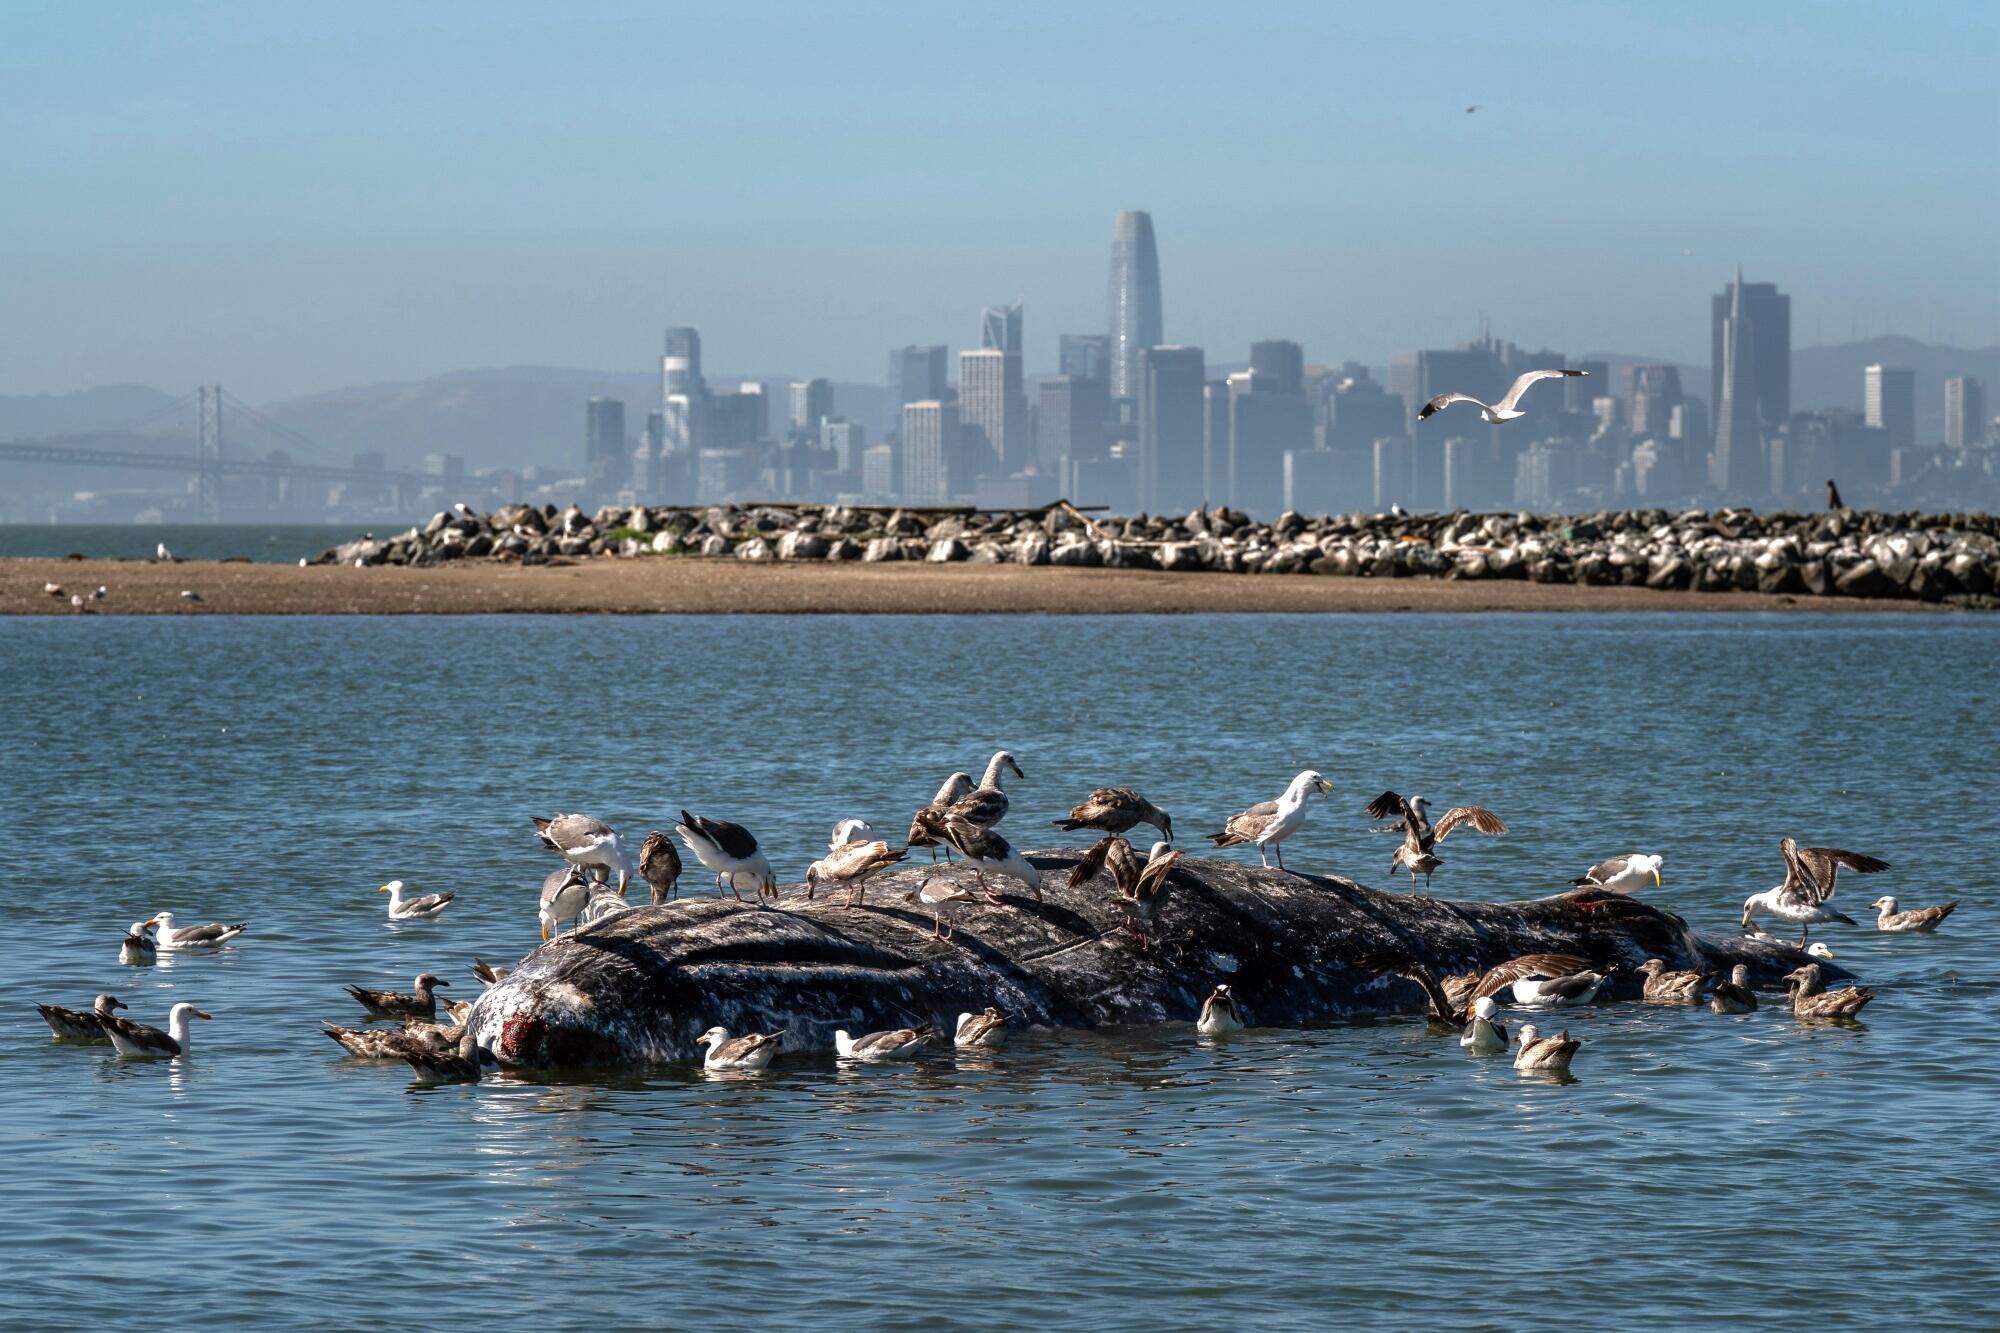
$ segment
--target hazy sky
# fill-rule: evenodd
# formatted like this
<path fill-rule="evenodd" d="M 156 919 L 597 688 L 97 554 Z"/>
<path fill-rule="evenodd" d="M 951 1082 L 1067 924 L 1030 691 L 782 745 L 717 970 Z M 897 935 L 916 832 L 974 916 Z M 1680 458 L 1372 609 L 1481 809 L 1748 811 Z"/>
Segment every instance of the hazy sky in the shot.
<path fill-rule="evenodd" d="M 1025 300 L 1030 371 L 1051 366 L 1058 332 L 1102 330 L 1111 221 L 1120 207 L 1150 208 L 1159 234 L 1168 337 L 1238 360 L 1252 337 L 1295 337 L 1313 360 L 1367 359 L 1470 337 L 1483 310 L 1497 334 L 1566 351 L 1620 350 L 1707 361 L 1706 299 L 1736 263 L 1792 293 L 1798 344 L 1890 331 L 1964 345 L 2000 342 L 2000 4 L 1654 3 L 1644 5 L 1468 3 L 861 5 L 46 3 L 0 2 L 0 392 L 54 391 L 123 380 L 179 391 L 215 379 L 252 402 L 345 384 L 520 362 L 640 370 L 654 363 L 664 324 L 698 324 L 713 369 L 879 380 L 892 343 L 976 341 L 981 304 Z"/>

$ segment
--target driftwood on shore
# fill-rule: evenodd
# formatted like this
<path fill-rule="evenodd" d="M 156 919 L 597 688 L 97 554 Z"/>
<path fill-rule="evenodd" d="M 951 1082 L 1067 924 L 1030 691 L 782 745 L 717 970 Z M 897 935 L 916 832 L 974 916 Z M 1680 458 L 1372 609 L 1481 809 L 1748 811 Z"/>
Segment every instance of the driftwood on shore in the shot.
<path fill-rule="evenodd" d="M 2000 585 L 2000 519 L 1985 514 L 1931 514 L 1838 510 L 1816 513 L 1632 510 L 1577 516 L 1488 513 L 1302 515 L 1288 512 L 1266 524 L 1229 509 L 1202 509 L 1183 516 L 1094 516 L 1066 502 L 1024 509 L 904 508 L 806 504 L 695 507 L 609 506 L 587 516 L 579 507 L 508 505 L 488 515 L 443 511 L 425 525 L 382 540 L 369 536 L 326 550 L 316 563 L 350 565 L 429 565 L 476 558 L 534 563 L 558 558 L 688 556 L 756 561 L 909 561 L 1071 566 L 1248 574 L 1324 574 L 1379 578 L 1512 579 L 1549 583 L 1993 604 Z"/>

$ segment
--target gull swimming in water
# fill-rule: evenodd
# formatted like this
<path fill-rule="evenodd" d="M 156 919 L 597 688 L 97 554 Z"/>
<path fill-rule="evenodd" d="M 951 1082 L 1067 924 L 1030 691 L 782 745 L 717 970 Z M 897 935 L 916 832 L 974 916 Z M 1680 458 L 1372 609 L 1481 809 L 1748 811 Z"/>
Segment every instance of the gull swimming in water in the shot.
<path fill-rule="evenodd" d="M 1524 978 L 1512 982 L 1512 995 L 1517 1004 L 1534 1007 L 1575 1007 L 1592 1003 L 1606 978 L 1604 974 L 1594 970 L 1587 970 L 1570 975 L 1550 978 Z"/>
<path fill-rule="evenodd" d="M 942 815 L 948 808 L 971 793 L 976 787 L 969 773 L 955 772 L 947 779 L 927 806 L 914 815 L 906 844 L 911 847 L 922 846 L 930 848 L 933 862 L 936 858 L 941 847 L 949 860 L 949 844 L 944 841 L 942 834 Z"/>
<path fill-rule="evenodd" d="M 79 1011 L 56 1005 L 37 1004 L 36 1009 L 57 1039 L 73 1041 L 96 1042 L 108 1040 L 102 1021 L 114 1015 L 113 1011 L 128 1007 L 108 993 L 95 996 L 93 1011 Z"/>
<path fill-rule="evenodd" d="M 962 1048 L 998 1048 L 1004 1043 L 1008 1029 L 1007 1021 L 997 1008 L 989 1006 L 980 1014 L 965 1012 L 958 1014 L 955 1027 L 954 1044 Z"/>
<path fill-rule="evenodd" d="M 1421 796 L 1405 798 L 1392 791 L 1385 791 L 1365 808 L 1370 817 L 1380 819 L 1396 815 L 1405 840 L 1393 856 L 1389 871 L 1392 876 L 1400 869 L 1408 869 L 1414 891 L 1417 875 L 1422 874 L 1428 889 L 1431 876 L 1443 864 L 1432 849 L 1458 827 L 1467 826 L 1485 834 L 1505 834 L 1507 826 L 1489 810 L 1476 806 L 1455 806 L 1448 810 L 1433 826 L 1427 816 L 1427 801 Z"/>
<path fill-rule="evenodd" d="M 977 788 L 947 806 L 947 815 L 966 820 L 983 828 L 991 829 L 1003 819 L 1009 808 L 1008 798 L 1000 785 L 1002 771 L 1011 771 L 1017 778 L 1026 779 L 1010 751 L 1000 750 L 993 755 Z"/>
<path fill-rule="evenodd" d="M 1425 420 L 1455 402 L 1469 402 L 1479 407 L 1486 423 L 1497 425 L 1527 415 L 1516 406 L 1524 394 L 1534 383 L 1545 379 L 1587 376 L 1588 372 L 1574 369 L 1540 369 L 1525 372 L 1517 377 L 1505 395 L 1496 403 L 1490 405 L 1470 395 L 1459 392 L 1442 393 L 1429 400 L 1418 413 L 1418 421 Z"/>
<path fill-rule="evenodd" d="M 1958 904 L 1956 900 L 1936 906 L 1900 911 L 1898 898 L 1891 896 L 1883 896 L 1870 905 L 1878 911 L 1877 924 L 1878 930 L 1891 933 L 1932 932 L 1954 911 Z"/>
<path fill-rule="evenodd" d="M 343 988 L 371 1014 L 381 1017 L 435 1019 L 437 1004 L 434 988 L 450 984 L 425 971 L 414 978 L 412 993 L 373 990 L 350 985 Z"/>
<path fill-rule="evenodd" d="M 1143 864 L 1127 839 L 1113 833 L 1092 846 L 1069 875 L 1068 884 L 1072 889 L 1086 883 L 1101 870 L 1109 870 L 1117 895 L 1116 902 L 1143 951 L 1150 951 L 1150 934 L 1171 873 L 1184 855 L 1165 841 L 1156 841 Z"/>
<path fill-rule="evenodd" d="M 1199 1034 L 1210 1037 L 1228 1035 L 1243 1030 L 1245 1024 L 1239 1012 L 1233 990 L 1228 984 L 1218 984 L 1203 1003 L 1196 1025 Z"/>
<path fill-rule="evenodd" d="M 543 941 L 550 939 L 552 932 L 559 935 L 561 922 L 571 920 L 573 931 L 582 927 L 581 916 L 591 901 L 590 882 L 584 870 L 572 865 L 567 865 L 546 877 L 539 894 L 538 913 Z"/>
<path fill-rule="evenodd" d="M 600 820 L 581 814 L 559 814 L 551 819 L 533 817 L 537 835 L 543 846 L 557 851 L 573 865 L 585 869 L 596 866 L 606 877 L 615 870 L 617 876 L 617 887 L 622 897 L 633 868 L 617 834 Z"/>
<path fill-rule="evenodd" d="M 1113 834 L 1124 834 L 1143 822 L 1157 828 L 1166 840 L 1171 841 L 1173 836 L 1170 816 L 1133 788 L 1097 788 L 1081 803 L 1072 808 L 1067 819 L 1054 821 L 1056 827 L 1071 832 L 1089 828 Z"/>
<path fill-rule="evenodd" d="M 715 1025 L 695 1039 L 697 1045 L 706 1047 L 702 1063 L 705 1070 L 759 1070 L 768 1066 L 778 1052 L 783 1033 L 749 1034 L 740 1038 L 731 1038 L 727 1028 Z"/>
<path fill-rule="evenodd" d="M 401 879 L 393 879 L 377 891 L 389 893 L 388 918 L 393 921 L 428 919 L 438 916 L 455 898 L 455 893 L 430 894 L 407 899 L 403 896 L 406 885 Z"/>
<path fill-rule="evenodd" d="M 875 1032 L 856 1038 L 843 1029 L 834 1031 L 834 1040 L 837 1053 L 841 1058 L 870 1061 L 911 1056 L 927 1045 L 935 1033 L 930 1024 L 919 1027 Z"/>
<path fill-rule="evenodd" d="M 1879 994 L 1872 989 L 1856 987 L 1826 992 L 1824 988 L 1824 974 L 1817 963 L 1809 963 L 1784 977 L 1789 987 L 1794 1014 L 1800 1018 L 1851 1018 Z"/>
<path fill-rule="evenodd" d="M 162 910 L 154 914 L 153 921 L 157 928 L 157 947 L 162 950 L 173 951 L 196 948 L 218 947 L 243 933 L 247 927 L 245 923 L 226 924 L 214 923 L 182 928 L 174 927 L 172 912 Z"/>
<path fill-rule="evenodd" d="M 1475 1053 L 1488 1054 L 1503 1052 L 1507 1049 L 1508 1040 L 1505 1028 L 1493 1020 L 1498 1008 L 1491 996 L 1484 996 L 1475 1001 L 1460 1038 L 1460 1046 Z"/>
<path fill-rule="evenodd" d="M 947 814 L 943 821 L 944 838 L 974 865 L 976 880 L 990 902 L 1002 901 L 997 892 L 987 887 L 985 877 L 987 871 L 1018 880 L 1032 892 L 1037 902 L 1041 902 L 1040 872 L 997 831 L 979 826 L 955 815 Z"/>
<path fill-rule="evenodd" d="M 951 904 L 976 901 L 976 894 L 963 884 L 942 879 L 934 875 L 922 881 L 917 890 L 905 894 L 905 902 L 917 901 L 932 908 L 934 916 L 934 939 L 950 940 L 954 932 L 948 913 Z"/>
<path fill-rule="evenodd" d="M 854 908 L 865 893 L 865 885 L 868 877 L 904 860 L 908 848 L 892 848 L 884 839 L 867 842 L 849 842 L 830 849 L 827 855 L 809 866 L 806 873 L 809 900 L 821 884 L 840 883 L 848 886 L 848 898 L 843 908 Z"/>
<path fill-rule="evenodd" d="M 760 895 L 776 896 L 777 888 L 774 874 L 754 835 L 741 825 L 692 815 L 684 809 L 674 831 L 703 865 L 715 872 L 718 898 L 722 896 L 724 875 L 728 876 L 730 893 L 742 899 L 735 881 L 739 875 L 750 875 L 758 886 Z"/>
<path fill-rule="evenodd" d="M 1305 770 L 1296 775 L 1278 800 L 1261 802 L 1228 819 L 1222 832 L 1208 835 L 1216 848 L 1255 844 L 1265 867 L 1270 865 L 1265 848 L 1274 849 L 1278 858 L 1278 868 L 1283 869 L 1282 844 L 1304 821 L 1306 801 L 1314 791 L 1329 799 L 1333 788 L 1316 770 Z"/>
<path fill-rule="evenodd" d="M 421 1048 L 442 1051 L 456 1044 L 461 1039 L 464 1017 L 471 1007 L 469 1002 L 446 1002 L 454 1021 L 448 1025 L 413 1019 L 400 1029 L 355 1029 L 323 1021 L 321 1031 L 351 1054 L 360 1058 L 385 1060 L 405 1058 L 409 1050 Z"/>
<path fill-rule="evenodd" d="M 1660 869 L 1664 859 L 1663 855 L 1645 854 L 1628 854 L 1609 858 L 1591 867 L 1584 875 L 1568 881 L 1573 886 L 1626 895 L 1636 893 L 1650 883 L 1655 886 L 1661 884 Z"/>
<path fill-rule="evenodd" d="M 1544 981 L 1585 972 L 1590 961 L 1582 956 L 1550 953 L 1519 956 L 1490 968 L 1480 975 L 1470 994 L 1472 999 L 1497 994 L 1521 980 Z"/>
<path fill-rule="evenodd" d="M 1860 873 L 1875 873 L 1888 869 L 1888 863 L 1875 858 L 1834 848 L 1801 848 L 1788 836 L 1779 845 L 1788 870 L 1783 884 L 1744 900 L 1742 926 L 1751 927 L 1755 911 L 1765 911 L 1802 927 L 1798 945 L 1804 947 L 1811 925 L 1834 921 L 1855 926 L 1854 920 L 1826 905 L 1834 893 L 1838 871 L 1842 866 Z"/>
<path fill-rule="evenodd" d="M 121 943 L 119 958 L 120 964 L 135 965 L 154 962 L 157 958 L 158 946 L 150 932 L 156 928 L 156 918 L 132 923 L 127 935 Z"/>
<path fill-rule="evenodd" d="M 660 905 L 670 900 L 678 900 L 678 879 L 683 869 L 681 858 L 671 839 L 662 832 L 655 830 L 648 833 L 641 846 L 638 870 L 651 889 L 651 900 L 654 905 Z"/>
<path fill-rule="evenodd" d="M 1750 971 L 1747 965 L 1737 963 L 1732 969 L 1729 978 L 1716 983 L 1710 993 L 1710 1006 L 1713 1012 L 1720 1014 L 1736 1014 L 1752 1012 L 1758 1008 L 1758 1001 L 1750 983 Z"/>
<path fill-rule="evenodd" d="M 102 1029 L 120 1056 L 131 1058 L 179 1057 L 189 1053 L 191 1018 L 211 1019 L 211 1015 L 188 1002 L 178 1002 L 170 1009 L 166 1031 L 113 1014 L 101 1018 Z"/>
<path fill-rule="evenodd" d="M 1571 1038 L 1566 1030 L 1554 1037 L 1540 1037 L 1534 1025 L 1524 1025 L 1520 1031 L 1519 1044 L 1513 1067 L 1522 1070 L 1555 1071 L 1568 1069 L 1575 1053 L 1580 1047 L 1580 1041 Z"/>
<path fill-rule="evenodd" d="M 483 1074 L 481 1055 L 473 1029 L 466 1027 L 456 1046 L 437 1049 L 422 1045 L 413 1045 L 400 1053 L 422 1083 L 479 1082 Z"/>
<path fill-rule="evenodd" d="M 1692 1003 L 1700 1001 L 1710 974 L 1693 971 L 1670 971 L 1664 961 L 1658 958 L 1648 958 L 1636 971 L 1646 978 L 1643 985 L 1643 999 L 1650 1003 Z"/>

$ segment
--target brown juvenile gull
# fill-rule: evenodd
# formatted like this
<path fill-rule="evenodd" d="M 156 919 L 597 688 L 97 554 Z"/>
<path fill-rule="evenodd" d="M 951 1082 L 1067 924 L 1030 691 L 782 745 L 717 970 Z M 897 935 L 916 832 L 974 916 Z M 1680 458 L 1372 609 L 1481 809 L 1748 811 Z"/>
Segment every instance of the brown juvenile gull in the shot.
<path fill-rule="evenodd" d="M 475 956 L 472 967 L 473 975 L 487 987 L 491 987 L 511 974 L 514 968 L 506 966 L 496 967 Z"/>
<path fill-rule="evenodd" d="M 1813 1019 L 1852 1017 L 1878 995 L 1874 990 L 1858 987 L 1829 991 L 1824 990 L 1824 974 L 1816 962 L 1795 970 L 1785 976 L 1796 1017 Z"/>
<path fill-rule="evenodd" d="M 1371 818 L 1381 819 L 1396 815 L 1405 839 L 1393 856 L 1390 871 L 1392 877 L 1400 868 L 1409 870 L 1414 891 L 1417 875 L 1422 874 L 1428 889 L 1431 876 L 1443 864 L 1432 849 L 1458 827 L 1469 826 L 1485 834 L 1504 834 L 1507 826 L 1489 810 L 1476 806 L 1454 806 L 1432 825 L 1427 816 L 1427 801 L 1421 796 L 1403 797 L 1392 791 L 1385 791 L 1365 808 Z"/>
<path fill-rule="evenodd" d="M 473 1030 L 467 1026 L 456 1046 L 440 1050 L 416 1046 L 402 1052 L 403 1057 L 416 1074 L 419 1081 L 424 1083 L 475 1082 L 482 1078 L 481 1054 Z"/>
<path fill-rule="evenodd" d="M 557 851 L 578 868 L 596 867 L 607 875 L 613 870 L 617 873 L 617 887 L 622 896 L 631 872 L 631 864 L 617 834 L 600 820 L 581 814 L 559 814 L 552 818 L 533 817 L 537 835 L 543 846 Z"/>
<path fill-rule="evenodd" d="M 1834 894 L 1838 870 L 1844 867 L 1860 873 L 1876 873 L 1890 868 L 1888 863 L 1875 858 L 1839 849 L 1818 847 L 1800 848 L 1790 836 L 1781 840 L 1780 849 L 1786 864 L 1786 878 L 1779 886 L 1744 899 L 1742 926 L 1752 926 L 1754 912 L 1765 911 L 1802 927 L 1798 945 L 1805 945 L 1811 925 L 1834 921 L 1855 926 L 1854 920 L 1826 905 Z"/>
<path fill-rule="evenodd" d="M 757 1070 L 767 1067 L 778 1052 L 783 1033 L 749 1034 L 740 1038 L 732 1038 L 726 1028 L 715 1025 L 696 1038 L 696 1045 L 706 1046 L 702 1066 L 707 1070 Z"/>
<path fill-rule="evenodd" d="M 1465 1020 L 1465 1016 L 1445 985 L 1441 984 L 1430 967 L 1419 959 L 1398 950 L 1383 950 L 1365 954 L 1356 959 L 1356 966 L 1379 975 L 1398 975 L 1418 983 L 1425 991 L 1428 1001 L 1427 1021 L 1447 1026 L 1460 1026 Z M 1453 978 L 1460 986 L 1461 998 L 1470 992 L 1478 979 L 1476 975 L 1470 978 Z"/>
<path fill-rule="evenodd" d="M 988 1006 L 981 1015 L 963 1011 L 958 1015 L 955 1028 L 954 1043 L 957 1047 L 976 1048 L 997 1048 L 1003 1044 L 1008 1030 L 1007 1020 L 996 1007 Z"/>
<path fill-rule="evenodd" d="M 651 902 L 656 906 L 678 898 L 678 879 L 684 867 L 678 851 L 670 838 L 660 831 L 655 830 L 648 833 L 641 846 L 638 871 L 651 888 Z"/>
<path fill-rule="evenodd" d="M 809 900 L 821 884 L 846 884 L 849 893 L 844 908 L 855 907 L 865 893 L 865 884 L 869 876 L 904 860 L 908 848 L 891 848 L 886 840 L 847 843 L 831 850 L 825 856 L 809 865 L 806 874 Z"/>
<path fill-rule="evenodd" d="M 1455 402 L 1469 402 L 1479 407 L 1486 423 L 1497 425 L 1526 415 L 1516 406 L 1531 384 L 1544 379 L 1586 376 L 1589 372 L 1572 369 L 1540 369 L 1525 372 L 1516 378 L 1506 394 L 1496 403 L 1490 405 L 1470 395 L 1458 392 L 1448 392 L 1437 395 L 1427 402 L 1418 414 L 1418 421 L 1425 420 Z"/>
<path fill-rule="evenodd" d="M 1265 848 L 1275 849 L 1278 859 L 1278 868 L 1282 869 L 1282 843 L 1303 824 L 1307 799 L 1316 791 L 1329 799 L 1333 788 L 1316 770 L 1306 770 L 1297 774 L 1277 800 L 1261 802 L 1227 820 L 1221 832 L 1208 835 L 1216 848 L 1253 844 L 1257 846 L 1263 866 L 1271 865 Z"/>
<path fill-rule="evenodd" d="M 434 988 L 450 985 L 433 974 L 426 972 L 415 976 L 412 993 L 372 990 L 351 985 L 343 989 L 372 1014 L 383 1017 L 435 1019 L 437 1004 Z"/>
<path fill-rule="evenodd" d="M 922 846 L 931 848 L 931 857 L 934 862 L 941 847 L 949 860 L 949 846 L 942 837 L 942 817 L 945 810 L 972 792 L 976 787 L 970 774 L 956 771 L 947 779 L 927 806 L 914 815 L 906 844 L 911 847 Z"/>
<path fill-rule="evenodd" d="M 1115 833 L 1094 844 L 1069 874 L 1068 886 L 1079 887 L 1102 870 L 1109 871 L 1117 893 L 1116 904 L 1126 917 L 1128 927 L 1144 951 L 1150 950 L 1150 934 L 1171 873 L 1183 856 L 1164 841 L 1155 841 L 1145 862 L 1140 861 L 1130 842 Z"/>
<path fill-rule="evenodd" d="M 1720 1014 L 1734 1014 L 1752 1012 L 1758 1008 L 1758 1001 L 1750 983 L 1750 973 L 1747 965 L 1738 964 L 1733 967 L 1728 979 L 1716 983 L 1711 992 L 1710 1005 L 1713 1012 Z"/>
<path fill-rule="evenodd" d="M 1692 1003 L 1700 1000 L 1708 979 L 1708 974 L 1694 971 L 1670 971 L 1664 961 L 1658 958 L 1649 958 L 1635 970 L 1645 978 L 1642 998 L 1649 1003 Z"/>
<path fill-rule="evenodd" d="M 1152 824 L 1170 842 L 1173 836 L 1170 816 L 1133 788 L 1108 787 L 1096 789 L 1081 803 L 1072 808 L 1067 819 L 1054 821 L 1057 828 L 1072 832 L 1087 828 L 1123 835 L 1141 823 Z"/>
<path fill-rule="evenodd" d="M 1877 930 L 1891 933 L 1932 932 L 1955 910 L 1958 904 L 1956 900 L 1936 906 L 1900 911 L 1898 899 L 1893 896 L 1883 896 L 1870 905 L 1878 911 Z"/>
<path fill-rule="evenodd" d="M 1003 819 L 1009 807 L 1008 799 L 1000 784 L 1002 771 L 1011 771 L 1016 777 L 1026 779 L 1010 752 L 1002 750 L 994 754 L 978 787 L 947 807 L 948 814 L 988 829 L 992 828 Z"/>
<path fill-rule="evenodd" d="M 99 994 L 95 998 L 93 1011 L 78 1011 L 61 1006 L 37 1004 L 37 1011 L 50 1028 L 55 1038 L 72 1041 L 99 1042 L 108 1040 L 101 1020 L 113 1016 L 113 1011 L 128 1007 L 109 994 Z"/>
<path fill-rule="evenodd" d="M 211 1015 L 186 1002 L 179 1002 L 170 1009 L 167 1030 L 162 1030 L 113 1014 L 101 1019 L 103 1030 L 120 1056 L 131 1058 L 177 1057 L 187 1054 L 190 1048 L 191 1018 L 211 1019 Z"/>
<path fill-rule="evenodd" d="M 1553 1037 L 1540 1037 L 1534 1025 L 1526 1025 L 1520 1030 L 1519 1045 L 1514 1062 L 1514 1067 L 1521 1070 L 1539 1070 L 1544 1071 L 1567 1070 L 1575 1053 L 1580 1047 L 1580 1041 L 1571 1038 L 1566 1030 Z"/>

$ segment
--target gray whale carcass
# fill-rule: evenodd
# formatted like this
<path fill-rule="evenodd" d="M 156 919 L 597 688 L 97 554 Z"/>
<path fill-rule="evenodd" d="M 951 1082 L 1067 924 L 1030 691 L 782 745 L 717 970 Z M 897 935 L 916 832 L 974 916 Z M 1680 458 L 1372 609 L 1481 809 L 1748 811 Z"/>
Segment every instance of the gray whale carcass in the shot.
<path fill-rule="evenodd" d="M 1655 955 L 1676 968 L 1728 969 L 1744 962 L 1757 985 L 1774 988 L 1806 955 L 1787 946 L 1691 929 L 1682 918 L 1632 897 L 1588 908 L 1577 894 L 1504 903 L 1431 900 L 1374 891 L 1347 879 L 1185 857 L 1173 873 L 1147 953 L 1127 930 L 1107 876 L 1071 890 L 1064 881 L 1080 850 L 1049 850 L 1029 854 L 1044 876 L 1039 905 L 1014 880 L 990 879 L 1006 901 L 957 904 L 953 940 L 933 940 L 931 911 L 904 898 L 931 874 L 971 881 L 967 866 L 912 867 L 872 879 L 864 906 L 850 911 L 791 891 L 779 906 L 715 899 L 636 907 L 541 947 L 477 1001 L 470 1017 L 478 1043 L 507 1065 L 540 1070 L 695 1058 L 695 1037 L 718 1023 L 736 1032 L 784 1030 L 783 1050 L 830 1049 L 835 1028 L 859 1032 L 931 1022 L 948 1035 L 958 1013 L 996 1004 L 1015 1025 L 1084 1026 L 1192 1021 L 1216 982 L 1230 982 L 1248 1024 L 1309 1027 L 1348 1017 L 1423 1011 L 1426 995 L 1416 982 L 1367 971 L 1356 960 L 1388 950 L 1421 960 L 1441 976 L 1472 971 L 1529 953 L 1566 952 L 1629 968 Z M 1823 962 L 1829 977 L 1847 972 Z"/>

